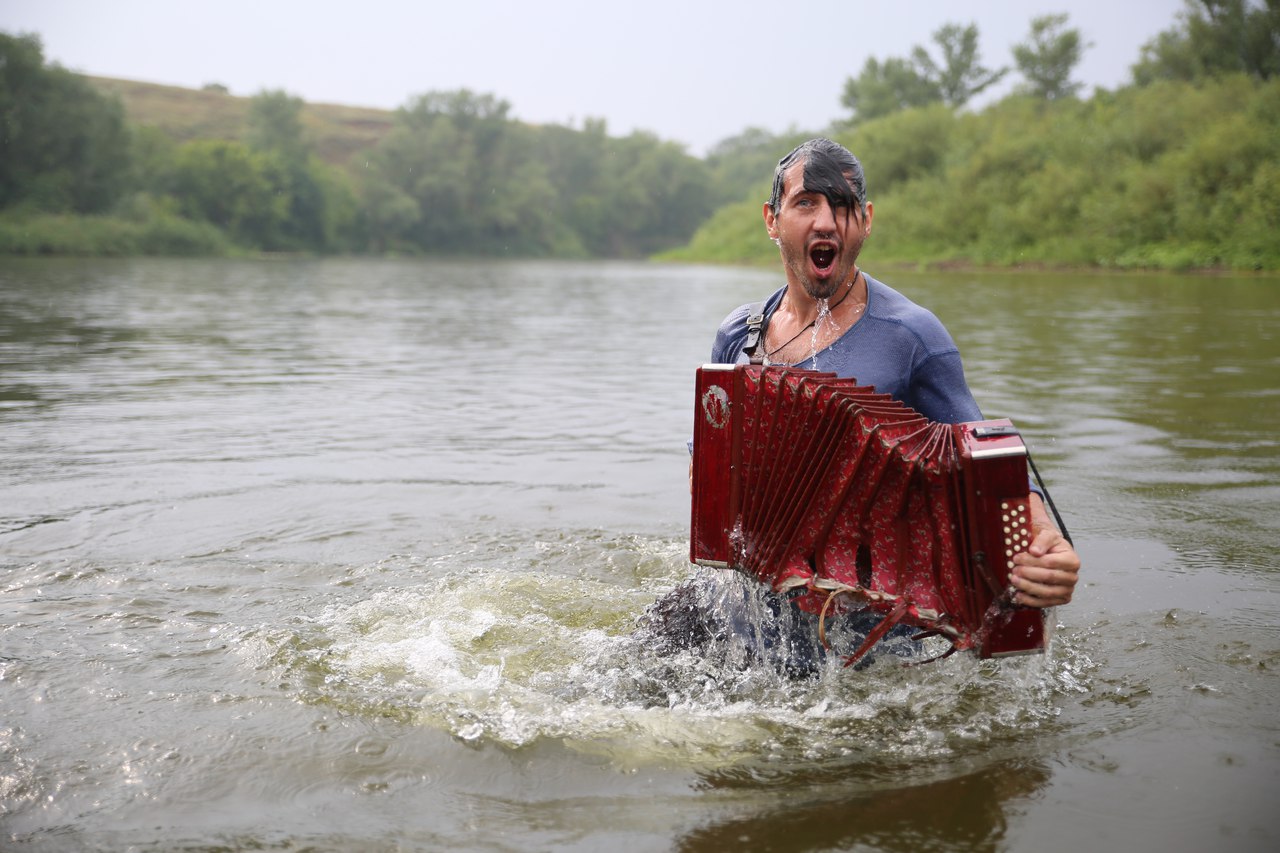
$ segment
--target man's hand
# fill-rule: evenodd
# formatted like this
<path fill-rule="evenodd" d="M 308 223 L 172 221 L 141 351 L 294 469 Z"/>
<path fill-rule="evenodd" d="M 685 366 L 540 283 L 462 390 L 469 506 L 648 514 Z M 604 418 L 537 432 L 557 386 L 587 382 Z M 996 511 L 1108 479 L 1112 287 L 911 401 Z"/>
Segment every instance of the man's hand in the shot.
<path fill-rule="evenodd" d="M 1014 556 L 1015 567 L 1010 576 L 1010 583 L 1017 590 L 1014 599 L 1018 604 L 1042 608 L 1066 604 L 1071 601 L 1078 578 L 1080 559 L 1071 545 L 1051 523 L 1039 496 L 1033 492 L 1030 496 L 1033 539 L 1027 550 Z"/>

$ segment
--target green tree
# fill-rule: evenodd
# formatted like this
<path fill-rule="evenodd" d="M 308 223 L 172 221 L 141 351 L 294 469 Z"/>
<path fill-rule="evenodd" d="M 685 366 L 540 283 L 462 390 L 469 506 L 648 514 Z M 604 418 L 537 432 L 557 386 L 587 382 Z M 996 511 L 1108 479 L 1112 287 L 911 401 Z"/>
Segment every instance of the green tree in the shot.
<path fill-rule="evenodd" d="M 544 212 L 555 224 L 555 253 L 575 257 L 606 254 L 615 228 L 612 210 L 603 195 L 608 181 L 613 141 L 608 137 L 606 120 L 588 117 L 580 130 L 558 125 L 540 127 L 534 135 L 538 149 L 535 157 L 543 166 L 553 193 Z"/>
<path fill-rule="evenodd" d="M 529 129 L 508 119 L 509 103 L 493 97 L 462 90 L 454 92 L 432 92 L 418 97 L 397 112 L 396 125 L 370 159 L 372 193 L 364 197 L 382 208 L 367 213 L 370 222 L 402 227 L 410 223 L 401 203 L 405 197 L 417 205 L 418 215 L 412 219 L 412 233 L 403 235 L 422 250 L 454 254 L 547 254 L 555 244 L 555 225 L 542 211 L 553 194 L 544 166 L 536 161 Z M 378 239 L 397 236 L 391 231 Z"/>
<path fill-rule="evenodd" d="M 416 229 L 421 216 L 419 205 L 408 193 L 388 180 L 380 172 L 375 172 L 363 182 L 360 202 L 361 211 L 368 242 L 368 248 L 377 253 L 383 253 L 388 251 L 419 248 L 417 244 Z"/>
<path fill-rule="evenodd" d="M 1266 0 L 1265 4 L 1245 0 L 1185 0 L 1186 5 L 1174 27 L 1161 33 L 1142 47 L 1139 61 L 1130 70 L 1137 85 L 1147 85 L 1157 80 L 1198 81 L 1228 73 L 1244 73 L 1259 79 L 1268 79 L 1280 73 L 1280 0 Z"/>
<path fill-rule="evenodd" d="M 716 205 L 746 197 L 748 193 L 759 202 L 768 195 L 768 185 L 773 171 L 780 159 L 794 147 L 815 134 L 793 129 L 781 135 L 756 127 L 750 127 L 737 134 L 720 141 L 710 148 L 705 159 L 714 189 L 713 201 Z"/>
<path fill-rule="evenodd" d="M 611 139 L 604 120 L 588 119 L 581 130 L 560 126 L 532 126 L 510 119 L 506 101 L 464 90 L 456 92 L 432 92 L 414 99 L 397 113 L 396 126 L 370 158 L 362 182 L 363 213 L 372 248 L 466 255 L 557 256 L 641 256 L 684 242 L 714 207 L 709 168 L 678 146 L 642 132 Z"/>
<path fill-rule="evenodd" d="M 609 138 L 604 120 L 590 118 L 580 132 L 565 128 L 538 128 L 536 134 L 542 147 L 537 160 L 545 165 L 555 201 L 545 213 L 560 226 L 554 235 L 562 252 L 615 257 L 641 257 L 684 242 L 715 206 L 711 175 L 706 163 L 688 155 L 680 146 L 639 131 L 623 138 Z"/>
<path fill-rule="evenodd" d="M 857 78 L 847 78 L 842 96 L 842 104 L 852 111 L 855 123 L 870 120 L 901 110 L 941 101 L 954 108 L 962 107 L 974 97 L 1004 77 L 1008 68 L 988 69 L 980 64 L 977 26 L 947 23 L 933 33 L 932 39 L 941 52 L 941 60 L 935 60 L 925 48 L 917 45 L 912 50 L 910 58 L 890 58 L 882 62 L 869 57 Z"/>
<path fill-rule="evenodd" d="M 923 47 L 917 46 L 912 50 L 912 58 L 918 72 L 937 86 L 945 103 L 956 108 L 964 106 L 970 100 L 1004 77 L 1009 68 L 989 69 L 981 65 L 979 60 L 978 31 L 976 23 L 964 27 L 954 23 L 947 23 L 937 30 L 932 37 L 942 52 L 942 62 L 936 62 Z"/>
<path fill-rule="evenodd" d="M 354 194 L 345 180 L 314 156 L 302 122 L 303 101 L 280 90 L 262 92 L 252 98 L 249 105 L 246 141 L 250 149 L 261 154 L 274 179 L 277 193 L 283 197 L 287 214 L 277 233 L 277 249 L 323 251 L 351 245 L 342 232 L 352 229 L 355 212 Z"/>
<path fill-rule="evenodd" d="M 288 216 L 288 195 L 282 190 L 285 179 L 278 166 L 269 159 L 238 142 L 222 140 L 195 140 L 181 146 L 175 154 L 172 170 L 167 182 L 168 192 L 176 201 L 180 214 L 191 219 L 208 222 L 224 230 L 240 245 L 270 250 L 282 249 L 281 233 Z"/>
<path fill-rule="evenodd" d="M 312 149 L 305 138 L 301 117 L 304 102 L 299 98 L 292 96 L 281 90 L 264 90 L 250 100 L 247 119 L 248 125 L 245 141 L 252 149 L 275 152 L 289 162 L 305 162 Z"/>
<path fill-rule="evenodd" d="M 1071 81 L 1071 76 L 1080 61 L 1084 47 L 1079 30 L 1066 28 L 1068 14 L 1045 15 L 1032 19 L 1028 41 L 1014 45 L 1013 54 L 1017 69 L 1026 80 L 1020 90 L 1035 97 L 1051 100 L 1074 96 L 1081 89 L 1081 83 Z"/>
<path fill-rule="evenodd" d="M 941 172 L 952 149 L 958 117 L 956 112 L 939 101 L 920 108 L 904 110 L 875 121 L 861 124 L 844 141 L 857 155 L 866 169 L 869 195 L 875 199 L 912 179 L 934 176 Z"/>
<path fill-rule="evenodd" d="M 872 120 L 900 110 L 943 100 L 942 93 L 937 83 L 923 74 L 910 59 L 890 58 L 881 63 L 873 57 L 867 60 L 857 78 L 847 78 L 841 101 L 852 113 L 856 122 Z"/>
<path fill-rule="evenodd" d="M 598 248 L 610 256 L 643 256 L 682 243 L 713 210 L 710 181 L 704 164 L 686 154 L 680 145 L 660 140 L 653 134 L 638 132 L 612 142 L 607 176 L 601 201 L 608 213 L 611 226 L 606 243 Z"/>
<path fill-rule="evenodd" d="M 120 104 L 99 94 L 82 78 L 55 65 L 46 67 L 39 37 L 32 35 L 11 36 L 0 32 L 0 208 L 22 204 L 53 212 L 93 213 L 108 210 L 123 194 L 129 175 L 129 138 Z"/>

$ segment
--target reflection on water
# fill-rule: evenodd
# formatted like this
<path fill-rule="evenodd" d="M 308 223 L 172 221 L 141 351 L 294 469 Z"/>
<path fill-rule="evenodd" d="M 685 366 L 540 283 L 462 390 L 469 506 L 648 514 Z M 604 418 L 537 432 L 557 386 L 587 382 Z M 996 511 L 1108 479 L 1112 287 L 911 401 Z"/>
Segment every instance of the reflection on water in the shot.
<path fill-rule="evenodd" d="M 922 784 L 912 784 L 907 772 L 893 786 L 840 799 L 781 803 L 767 810 L 700 827 L 679 840 L 676 848 L 687 853 L 722 851 L 775 843 L 786 838 L 791 849 L 865 849 L 903 851 L 1005 849 L 1010 812 L 1014 813 L 1043 787 L 1051 775 L 1047 767 L 1035 761 L 1009 760 L 969 774 Z"/>
<path fill-rule="evenodd" d="M 722 315 L 777 285 L 771 273 L 627 264 L 356 262 L 7 261 L 0 265 L 0 545 L 5 615 L 0 633 L 0 839 L 32 849 L 298 848 L 674 848 L 1043 849 L 1094 847 L 1271 849 L 1279 833 L 1269 798 L 1277 777 L 1278 561 L 1276 287 L 1258 279 L 1039 275 L 882 275 L 939 313 L 961 345 L 975 393 L 987 414 L 1020 424 L 1086 559 L 1085 582 L 1047 655 L 995 663 L 964 656 L 910 670 L 885 657 L 858 674 L 834 666 L 796 682 L 731 646 L 665 655 L 636 630 L 649 604 L 700 571 L 687 565 L 687 452 L 693 374 Z"/>

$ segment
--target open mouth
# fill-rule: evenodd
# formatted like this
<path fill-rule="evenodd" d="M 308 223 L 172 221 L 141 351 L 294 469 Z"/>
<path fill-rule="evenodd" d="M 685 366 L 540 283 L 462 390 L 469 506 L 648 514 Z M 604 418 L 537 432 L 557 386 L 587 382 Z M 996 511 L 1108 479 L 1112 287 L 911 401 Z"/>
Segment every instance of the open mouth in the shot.
<path fill-rule="evenodd" d="M 816 269 L 820 272 L 824 272 L 830 269 L 836 257 L 836 251 L 834 247 L 827 245 L 820 245 L 811 248 L 810 253 L 811 261 Z"/>

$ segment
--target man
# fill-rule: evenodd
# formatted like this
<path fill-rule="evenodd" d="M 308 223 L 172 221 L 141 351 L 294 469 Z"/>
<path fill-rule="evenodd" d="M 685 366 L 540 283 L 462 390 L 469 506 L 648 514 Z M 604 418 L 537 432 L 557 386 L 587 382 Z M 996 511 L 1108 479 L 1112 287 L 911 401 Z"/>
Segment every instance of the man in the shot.
<path fill-rule="evenodd" d="M 815 139 L 800 145 L 780 161 L 775 171 L 772 196 L 762 209 L 767 233 L 779 247 L 787 284 L 763 303 L 764 322 L 754 351 L 764 362 L 820 369 L 855 378 L 897 398 L 933 421 L 953 423 L 983 419 L 965 380 L 960 355 L 949 334 L 934 315 L 858 269 L 857 258 L 872 229 L 874 207 L 866 198 L 864 170 L 851 152 L 831 140 Z M 1075 551 L 1049 519 L 1040 495 L 1031 493 L 1033 540 L 1027 551 L 1015 557 L 1011 581 L 1019 604 L 1043 608 L 1069 603 L 1081 564 Z M 713 349 L 712 363 L 745 362 L 751 355 L 743 351 L 751 336 L 747 321 L 753 305 L 733 311 L 720 326 Z"/>
<path fill-rule="evenodd" d="M 959 352 L 947 331 L 934 315 L 858 268 L 857 259 L 872 230 L 873 206 L 866 198 L 864 171 L 852 153 L 832 140 L 813 139 L 796 148 L 777 164 L 772 194 L 762 211 L 767 234 L 778 245 L 787 283 L 761 304 L 741 306 L 726 318 L 717 332 L 711 359 L 712 363 L 742 363 L 750 360 L 824 370 L 871 385 L 901 401 L 933 421 L 953 423 L 983 419 L 965 380 Z M 1031 493 L 1032 541 L 1026 552 L 1016 555 L 1009 579 L 1018 604 L 1044 608 L 1070 602 L 1081 565 L 1076 552 L 1049 519 L 1040 495 Z M 689 590 L 679 590 L 650 614 L 660 620 L 687 623 L 695 603 Z M 743 618 L 735 614 L 720 629 L 732 633 Z M 771 600 L 769 607 L 773 612 L 785 611 L 785 606 Z M 701 628 L 692 634 L 715 634 Z"/>

